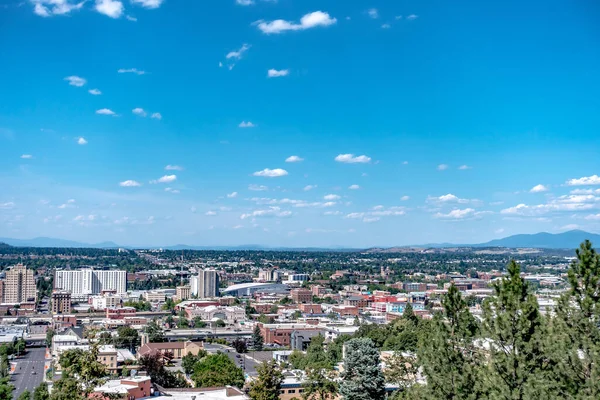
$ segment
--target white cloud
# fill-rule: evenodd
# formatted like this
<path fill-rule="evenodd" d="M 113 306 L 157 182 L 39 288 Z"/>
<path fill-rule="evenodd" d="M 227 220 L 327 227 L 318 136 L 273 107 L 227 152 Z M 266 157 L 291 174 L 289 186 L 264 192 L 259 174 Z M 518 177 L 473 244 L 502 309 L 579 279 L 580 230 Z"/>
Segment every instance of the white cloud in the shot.
<path fill-rule="evenodd" d="M 103 93 L 100 90 L 96 89 L 90 89 L 88 92 L 93 95 L 100 95 Z"/>
<path fill-rule="evenodd" d="M 377 9 L 373 8 L 372 8 L 368 10 L 367 9 L 367 13 L 370 18 L 375 19 L 379 18 L 379 14 Z"/>
<path fill-rule="evenodd" d="M 10 209 L 14 208 L 15 204 L 14 202 L 6 202 L 4 203 L 0 203 L 0 209 Z"/>
<path fill-rule="evenodd" d="M 265 168 L 264 170 L 255 172 L 253 174 L 254 176 L 265 177 L 280 177 L 288 175 L 288 173 L 286 170 L 279 168 L 273 169 Z"/>
<path fill-rule="evenodd" d="M 391 25 L 387 23 L 383 24 L 381 26 L 382 29 L 390 29 L 391 27 Z"/>
<path fill-rule="evenodd" d="M 568 224 L 558 229 L 561 230 L 566 230 L 564 231 L 580 229 L 580 226 L 576 224 Z"/>
<path fill-rule="evenodd" d="M 126 19 L 133 22 L 137 22 L 137 18 L 134 17 L 129 15 L 126 15 Z"/>
<path fill-rule="evenodd" d="M 596 175 L 591 175 L 593 176 L 579 178 L 577 179 L 571 179 L 567 181 L 567 185 L 572 186 L 593 185 L 600 185 L 600 176 Z"/>
<path fill-rule="evenodd" d="M 500 228 L 498 230 L 497 228 L 494 232 L 497 234 L 500 234 L 504 232 L 504 228 Z"/>
<path fill-rule="evenodd" d="M 165 170 L 172 170 L 181 171 L 185 169 L 181 166 L 177 165 L 170 165 L 170 164 L 164 167 Z"/>
<path fill-rule="evenodd" d="M 437 197 L 428 196 L 427 198 L 427 202 L 434 203 L 453 203 L 466 204 L 474 200 L 464 199 L 460 198 L 452 194 L 448 194 Z"/>
<path fill-rule="evenodd" d="M 356 156 L 353 154 L 339 154 L 339 155 L 335 157 L 335 161 L 343 163 L 369 163 L 371 160 L 371 158 L 365 155 Z"/>
<path fill-rule="evenodd" d="M 439 164 L 437 168 L 439 171 L 443 171 L 449 168 L 450 167 L 446 164 Z"/>
<path fill-rule="evenodd" d="M 95 7 L 96 11 L 100 13 L 108 16 L 112 18 L 120 18 L 123 12 L 124 8 L 123 3 L 117 0 L 96 0 Z"/>
<path fill-rule="evenodd" d="M 467 208 L 465 209 L 455 209 L 446 214 L 440 213 L 435 213 L 434 217 L 439 219 L 460 220 L 468 219 L 476 217 L 482 215 L 480 212 L 476 212 L 473 208 Z"/>
<path fill-rule="evenodd" d="M 360 189 L 360 186 L 356 184 L 352 184 L 354 185 L 351 185 L 347 188 L 351 190 L 356 190 Z"/>
<path fill-rule="evenodd" d="M 73 2 L 70 0 L 30 0 L 34 5 L 34 13 L 39 16 L 44 17 L 49 17 L 55 15 L 64 15 L 69 13 L 74 10 L 78 10 L 82 8 L 85 2 L 86 1 L 82 1 L 78 3 Z"/>
<path fill-rule="evenodd" d="M 418 17 L 418 16 L 414 14 L 411 14 L 407 16 L 406 19 L 407 20 L 411 21 L 417 19 Z"/>
<path fill-rule="evenodd" d="M 351 219 L 356 219 L 363 218 L 365 214 L 364 212 L 355 212 L 347 214 L 344 218 Z"/>
<path fill-rule="evenodd" d="M 376 222 L 380 220 L 380 217 L 365 217 L 364 219 L 363 217 L 363 222 L 368 223 L 372 222 Z"/>
<path fill-rule="evenodd" d="M 150 183 L 154 184 L 159 183 L 169 183 L 174 181 L 178 178 L 177 177 L 176 175 L 165 175 L 160 178 L 159 179 L 150 181 Z"/>
<path fill-rule="evenodd" d="M 86 79 L 82 78 L 78 76 L 67 76 L 69 77 L 65 77 L 64 80 L 69 82 L 69 85 L 80 87 L 84 86 L 87 82 Z"/>
<path fill-rule="evenodd" d="M 252 128 L 256 126 L 255 124 L 254 124 L 250 121 L 242 121 L 238 126 L 238 127 L 243 128 Z"/>
<path fill-rule="evenodd" d="M 292 163 L 294 163 L 304 161 L 304 159 L 298 156 L 294 155 L 291 156 L 287 158 L 286 158 L 285 162 Z"/>
<path fill-rule="evenodd" d="M 324 196 L 324 200 L 332 201 L 333 200 L 339 200 L 340 198 L 340 196 L 335 194 L 329 194 Z"/>
<path fill-rule="evenodd" d="M 240 216 L 241 220 L 242 219 L 261 217 L 288 217 L 292 215 L 292 211 L 284 211 L 279 208 L 281 207 L 271 207 L 267 209 L 255 210 L 249 213 L 245 213 Z"/>
<path fill-rule="evenodd" d="M 238 192 L 231 192 L 233 193 L 227 194 L 227 198 L 236 198 L 238 196 Z"/>
<path fill-rule="evenodd" d="M 600 195 L 600 189 L 575 189 L 570 191 L 570 194 L 595 194 Z"/>
<path fill-rule="evenodd" d="M 410 163 L 407 161 L 403 161 L 403 165 L 407 165 Z"/>
<path fill-rule="evenodd" d="M 168 192 L 175 194 L 179 194 L 180 192 L 179 190 L 171 188 L 172 187 L 168 187 L 164 189 L 167 193 Z"/>
<path fill-rule="evenodd" d="M 60 209 L 72 208 L 76 206 L 74 204 L 77 202 L 73 199 L 68 199 L 67 202 L 60 205 L 57 207 Z"/>
<path fill-rule="evenodd" d="M 600 220 L 600 214 L 590 214 L 585 217 L 586 220 Z"/>
<path fill-rule="evenodd" d="M 317 187 L 317 185 L 307 185 L 302 189 L 305 191 L 309 191 Z"/>
<path fill-rule="evenodd" d="M 146 112 L 143 108 L 138 108 L 140 107 L 132 109 L 132 113 L 137 115 L 139 116 L 146 117 L 147 113 Z"/>
<path fill-rule="evenodd" d="M 258 29 L 267 34 L 278 34 L 287 31 L 293 31 L 304 30 L 320 26 L 328 26 L 336 23 L 337 22 L 336 18 L 332 18 L 328 13 L 320 11 L 314 11 L 316 12 L 308 13 L 301 18 L 300 23 L 296 23 L 280 19 L 272 21 L 266 21 L 260 20 L 254 23 L 257 25 Z"/>
<path fill-rule="evenodd" d="M 162 115 L 160 113 L 156 112 L 155 112 L 151 114 L 151 118 L 154 119 L 162 120 L 160 119 L 162 119 Z"/>
<path fill-rule="evenodd" d="M 407 195 L 403 196 L 402 196 L 400 200 L 403 201 L 407 201 L 411 198 Z"/>
<path fill-rule="evenodd" d="M 553 212 L 576 212 L 600 208 L 600 196 L 588 194 L 586 195 L 564 195 L 549 201 L 548 203 L 535 205 L 527 205 L 522 203 L 512 207 L 501 210 L 501 214 L 507 215 L 528 216 L 537 216 Z"/>
<path fill-rule="evenodd" d="M 126 180 L 119 183 L 119 186 L 124 187 L 138 187 L 142 184 L 134 180 Z"/>
<path fill-rule="evenodd" d="M 114 116 L 116 115 L 115 112 L 109 109 L 105 108 L 104 108 L 96 111 L 96 114 L 103 115 L 107 115 Z"/>
<path fill-rule="evenodd" d="M 539 184 L 530 189 L 530 193 L 539 193 L 548 191 L 548 188 L 545 186 L 541 184 Z"/>
<path fill-rule="evenodd" d="M 326 211 L 322 214 L 325 215 L 331 215 L 336 216 L 344 214 L 341 211 L 337 210 L 335 211 Z"/>
<path fill-rule="evenodd" d="M 19 158 L 24 159 L 32 159 L 33 157 L 32 155 L 28 154 L 24 154 Z"/>
<path fill-rule="evenodd" d="M 248 187 L 248 190 L 255 191 L 267 191 L 268 189 L 268 187 L 263 185 L 250 184 Z"/>
<path fill-rule="evenodd" d="M 204 214 L 207 216 L 215 216 L 218 214 L 214 211 L 208 211 Z"/>
<path fill-rule="evenodd" d="M 255 4 L 254 0 L 236 0 L 236 4 L 244 6 L 247 6 Z"/>
<path fill-rule="evenodd" d="M 236 225 L 231 228 L 235 230 L 241 229 L 245 226 L 242 225 Z"/>
<path fill-rule="evenodd" d="M 467 170 L 473 168 L 467 165 L 462 165 L 457 168 L 460 170 Z"/>
<path fill-rule="evenodd" d="M 162 4 L 163 0 L 132 0 L 130 1 L 134 4 L 139 5 L 145 8 L 152 9 L 158 8 Z"/>
<path fill-rule="evenodd" d="M 402 15 L 397 15 L 399 16 L 395 16 L 395 20 L 401 20 L 402 19 Z"/>
<path fill-rule="evenodd" d="M 116 71 L 119 73 L 133 73 L 138 75 L 142 75 L 146 74 L 146 72 L 142 70 L 138 70 L 137 68 L 123 69 L 123 68 Z"/>
<path fill-rule="evenodd" d="M 238 50 L 229 52 L 226 56 L 226 59 L 234 59 L 238 60 L 242 58 L 243 54 L 250 49 L 250 46 L 246 44 L 243 44 L 241 48 Z"/>
<path fill-rule="evenodd" d="M 88 142 L 85 138 L 81 137 L 80 136 L 77 140 L 77 143 L 80 145 L 86 145 Z"/>
<path fill-rule="evenodd" d="M 287 69 L 279 70 L 273 69 L 269 69 L 267 75 L 270 78 L 279 77 L 283 77 L 288 75 L 289 74 L 289 70 Z"/>

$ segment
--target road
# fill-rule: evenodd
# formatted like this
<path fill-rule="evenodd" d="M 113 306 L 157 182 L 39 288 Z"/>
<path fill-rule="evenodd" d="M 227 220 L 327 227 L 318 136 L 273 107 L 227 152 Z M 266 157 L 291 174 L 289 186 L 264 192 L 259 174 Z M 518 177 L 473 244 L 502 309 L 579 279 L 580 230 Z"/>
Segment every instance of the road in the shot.
<path fill-rule="evenodd" d="M 15 387 L 13 394 L 13 398 L 17 398 L 24 390 L 28 390 L 33 393 L 36 387 L 43 381 L 45 361 L 45 348 L 28 348 L 26 354 L 16 359 L 16 371 L 11 376 L 11 382 Z M 37 372 L 33 375 L 33 371 Z"/>
<path fill-rule="evenodd" d="M 243 368 L 245 373 L 249 376 L 257 376 L 256 368 L 261 362 L 255 358 L 255 353 L 251 351 L 247 353 L 243 354 L 239 354 L 231 347 L 217 344 L 213 344 L 205 343 L 204 348 L 210 353 L 215 353 L 219 351 L 227 354 L 232 361 L 239 367 Z"/>

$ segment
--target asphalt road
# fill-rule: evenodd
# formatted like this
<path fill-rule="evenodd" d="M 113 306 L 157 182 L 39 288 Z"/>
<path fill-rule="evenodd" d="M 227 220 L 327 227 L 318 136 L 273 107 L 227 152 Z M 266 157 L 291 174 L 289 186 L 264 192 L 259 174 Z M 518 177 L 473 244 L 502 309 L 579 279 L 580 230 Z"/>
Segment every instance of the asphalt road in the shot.
<path fill-rule="evenodd" d="M 26 354 L 16 359 L 16 371 L 11 376 L 11 383 L 15 386 L 15 390 L 13 392 L 13 398 L 17 398 L 24 390 L 28 390 L 33 393 L 36 387 L 43 381 L 45 361 L 45 348 L 28 348 Z M 33 371 L 37 372 L 33 375 Z"/>
<path fill-rule="evenodd" d="M 239 367 L 243 368 L 245 372 L 248 376 L 257 376 L 256 367 L 261 363 L 256 360 L 252 351 L 244 354 L 238 354 L 233 347 L 216 344 L 211 344 L 205 343 L 205 349 L 210 353 L 214 353 L 220 351 L 227 354 L 232 361 Z"/>

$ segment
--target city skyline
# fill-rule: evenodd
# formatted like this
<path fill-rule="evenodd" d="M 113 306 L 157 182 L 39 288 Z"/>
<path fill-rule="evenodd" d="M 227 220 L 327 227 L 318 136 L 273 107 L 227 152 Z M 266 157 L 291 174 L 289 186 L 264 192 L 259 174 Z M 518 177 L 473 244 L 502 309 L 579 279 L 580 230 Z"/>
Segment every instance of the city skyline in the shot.
<path fill-rule="evenodd" d="M 353 3 L 279 0 L 186 2 L 100 0 L 93 2 L 32 0 L 5 2 L 0 10 L 0 44 L 5 62 L 0 69 L 0 159 L 0 237 L 20 238 L 49 237 L 92 243 L 111 241 L 124 246 L 167 246 L 171 245 L 228 246 L 251 244 L 297 247 L 373 247 L 442 242 L 478 243 L 519 233 L 558 232 L 575 229 L 599 233 L 600 209 L 600 120 L 598 31 L 598 5 L 591 1 L 569 4 L 557 1 L 536 4 L 508 1 L 501 4 L 390 2 Z"/>

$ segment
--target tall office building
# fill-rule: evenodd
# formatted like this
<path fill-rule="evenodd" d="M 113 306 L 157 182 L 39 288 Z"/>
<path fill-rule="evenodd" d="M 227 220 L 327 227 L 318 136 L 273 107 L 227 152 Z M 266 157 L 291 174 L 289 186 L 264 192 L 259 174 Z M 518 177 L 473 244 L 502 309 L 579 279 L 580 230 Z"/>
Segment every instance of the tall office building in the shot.
<path fill-rule="evenodd" d="M 6 276 L 4 281 L 3 296 L 3 302 L 13 304 L 20 303 L 35 302 L 37 294 L 35 281 L 33 271 L 28 269 L 22 264 L 18 264 L 6 272 Z"/>
<path fill-rule="evenodd" d="M 54 284 L 54 289 L 67 291 L 71 292 L 72 297 L 80 299 L 85 298 L 91 295 L 99 294 L 103 291 L 114 291 L 118 294 L 126 292 L 126 271 L 113 270 L 109 270 L 79 269 L 81 270 L 55 271 Z"/>
<path fill-rule="evenodd" d="M 71 293 L 67 291 L 54 291 L 52 294 L 51 308 L 53 314 L 62 314 L 71 312 Z"/>
<path fill-rule="evenodd" d="M 199 298 L 208 298 L 217 297 L 219 294 L 219 278 L 218 274 L 216 270 L 201 270 L 197 276 L 192 277 L 191 282 L 191 293 Z"/>

